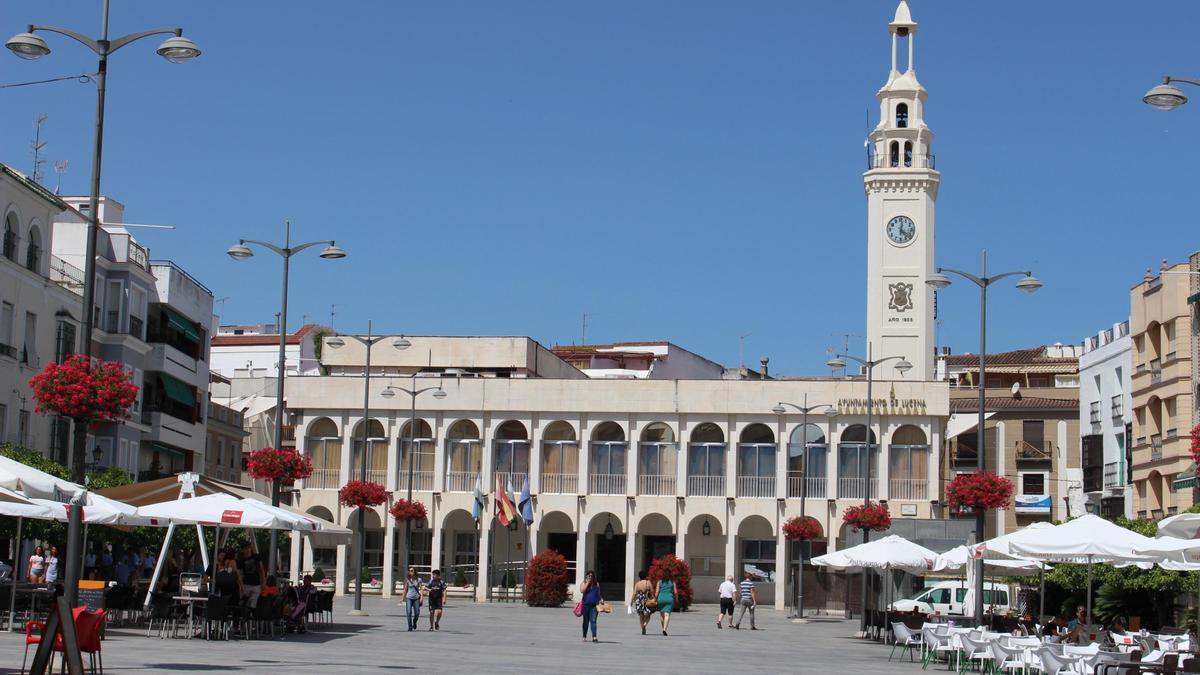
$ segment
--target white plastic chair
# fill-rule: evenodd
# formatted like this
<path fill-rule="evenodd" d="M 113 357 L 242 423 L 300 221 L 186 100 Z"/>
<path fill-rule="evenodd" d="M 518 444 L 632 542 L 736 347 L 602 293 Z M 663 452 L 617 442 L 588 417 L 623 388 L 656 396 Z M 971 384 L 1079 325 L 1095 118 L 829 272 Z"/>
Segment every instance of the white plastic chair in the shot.
<path fill-rule="evenodd" d="M 1034 656 L 1040 664 L 1040 669 L 1044 675 L 1076 675 L 1079 671 L 1077 665 L 1078 659 L 1066 656 L 1045 645 L 1034 651 Z"/>
<path fill-rule="evenodd" d="M 999 639 L 988 643 L 995 671 L 1005 671 L 1020 670 L 1023 674 L 1028 671 L 1029 662 L 1027 661 L 1025 649 L 1021 647 L 1003 645 Z"/>
<path fill-rule="evenodd" d="M 898 622 L 892 622 L 893 646 L 892 652 L 889 656 L 889 662 L 892 658 L 897 648 L 902 648 L 901 660 L 905 651 L 909 653 L 911 661 L 915 663 L 914 651 L 919 648 L 923 649 L 923 639 L 921 635 L 915 634 L 904 623 Z"/>
<path fill-rule="evenodd" d="M 990 642 L 978 639 L 971 635 L 960 635 L 959 639 L 963 649 L 959 662 L 961 672 L 978 662 L 980 667 L 980 672 L 985 672 L 985 665 L 990 670 L 993 659 L 993 653 L 989 648 Z"/>
<path fill-rule="evenodd" d="M 951 636 L 947 633 L 941 633 L 931 627 L 923 627 L 922 636 L 924 647 L 923 669 L 927 668 L 930 661 L 937 659 L 939 655 L 945 655 L 947 663 L 950 663 L 951 657 L 957 651 L 951 643 Z"/>

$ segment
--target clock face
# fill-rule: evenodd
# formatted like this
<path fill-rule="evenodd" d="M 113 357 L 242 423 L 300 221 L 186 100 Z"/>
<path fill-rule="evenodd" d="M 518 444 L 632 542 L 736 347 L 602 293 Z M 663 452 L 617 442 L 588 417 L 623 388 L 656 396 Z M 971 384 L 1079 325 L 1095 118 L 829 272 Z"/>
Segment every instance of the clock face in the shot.
<path fill-rule="evenodd" d="M 886 227 L 886 231 L 890 240 L 897 244 L 905 244 L 913 240 L 916 228 L 913 220 L 906 216 L 896 216 L 889 221 Z"/>

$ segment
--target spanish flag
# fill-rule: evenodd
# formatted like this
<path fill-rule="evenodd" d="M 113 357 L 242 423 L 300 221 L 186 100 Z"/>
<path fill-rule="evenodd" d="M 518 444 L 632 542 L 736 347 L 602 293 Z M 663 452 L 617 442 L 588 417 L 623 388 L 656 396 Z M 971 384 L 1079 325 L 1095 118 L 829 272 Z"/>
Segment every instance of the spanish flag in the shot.
<path fill-rule="evenodd" d="M 496 479 L 496 489 L 494 497 L 498 520 L 502 526 L 506 526 L 515 519 L 517 514 L 516 509 L 502 481 L 501 477 L 497 474 Z"/>

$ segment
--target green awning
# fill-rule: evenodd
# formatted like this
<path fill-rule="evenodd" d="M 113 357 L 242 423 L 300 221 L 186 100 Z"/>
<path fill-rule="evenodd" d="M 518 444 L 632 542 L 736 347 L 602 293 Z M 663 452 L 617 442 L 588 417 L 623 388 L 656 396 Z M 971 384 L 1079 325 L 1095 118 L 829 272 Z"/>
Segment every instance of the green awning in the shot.
<path fill-rule="evenodd" d="M 161 443 L 153 443 L 151 444 L 153 452 L 159 452 L 174 456 L 181 458 L 185 458 L 186 454 L 184 451 Z"/>
<path fill-rule="evenodd" d="M 1200 292 L 1188 296 L 1187 301 L 1190 304 L 1194 304 L 1200 301 Z"/>
<path fill-rule="evenodd" d="M 166 374 L 160 374 L 160 381 L 167 397 L 177 402 L 193 408 L 196 403 L 196 399 L 192 390 L 188 385 Z"/>
<path fill-rule="evenodd" d="M 1198 469 L 1197 465 L 1194 461 L 1187 470 L 1177 475 L 1172 484 L 1172 489 L 1176 491 L 1184 489 L 1190 489 L 1196 487 L 1197 483 L 1197 477 Z"/>
<path fill-rule="evenodd" d="M 200 343 L 200 336 L 194 324 L 183 315 L 167 306 L 163 305 L 162 308 L 166 317 L 168 325 L 184 335 L 188 339 L 196 343 Z"/>

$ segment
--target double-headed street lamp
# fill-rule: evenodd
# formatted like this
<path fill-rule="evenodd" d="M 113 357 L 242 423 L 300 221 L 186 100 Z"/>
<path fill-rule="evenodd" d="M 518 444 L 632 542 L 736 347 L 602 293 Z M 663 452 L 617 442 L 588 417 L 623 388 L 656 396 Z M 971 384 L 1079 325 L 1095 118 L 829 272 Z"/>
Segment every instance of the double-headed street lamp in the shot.
<path fill-rule="evenodd" d="M 948 287 L 952 282 L 947 273 L 953 274 L 976 284 L 980 289 L 980 329 L 977 440 L 977 472 L 985 471 L 985 412 L 986 396 L 985 383 L 986 365 L 987 291 L 991 285 L 1005 278 L 1016 276 L 1022 277 L 1016 284 L 1017 288 L 1029 293 L 1037 291 L 1043 284 L 1028 271 L 1011 271 L 989 276 L 987 272 L 987 256 L 984 250 L 982 256 L 982 272 L 978 275 L 951 268 L 939 268 L 925 282 L 930 286 L 939 290 Z M 983 560 L 979 559 L 972 562 L 975 566 L 975 589 L 974 608 L 976 620 L 983 622 Z M 980 508 L 976 511 L 975 534 L 976 544 L 985 541 L 984 529 L 985 513 Z"/>
<path fill-rule="evenodd" d="M 367 336 L 363 337 L 351 335 L 330 337 L 326 339 L 325 344 L 337 350 L 346 344 L 343 337 L 348 337 L 362 344 L 366 351 L 364 374 L 364 397 L 361 444 L 359 453 L 361 457 L 360 480 L 364 482 L 368 481 L 368 467 L 367 452 L 369 440 L 370 412 L 369 408 L 371 369 L 371 349 L 373 345 L 385 339 L 387 336 L 372 336 L 372 323 L 369 319 Z M 365 507 L 358 510 L 358 541 L 356 557 L 357 582 L 353 608 L 349 615 L 356 616 L 366 616 L 367 614 L 362 608 L 362 584 L 361 571 L 365 564 Z M 412 345 L 405 337 L 394 338 L 391 344 L 396 350 L 404 350 Z"/>
<path fill-rule="evenodd" d="M 1200 80 L 1190 78 L 1176 77 L 1167 75 L 1162 77 L 1162 83 L 1149 90 L 1143 97 L 1143 102 L 1159 110 L 1170 111 L 1187 103 L 1189 98 L 1182 91 L 1171 83 L 1178 82 L 1196 86 L 1200 86 Z"/>
<path fill-rule="evenodd" d="M 173 34 L 158 47 L 157 53 L 173 63 L 184 63 L 198 57 L 202 51 L 189 39 L 182 36 L 182 28 L 164 28 L 135 32 L 110 41 L 108 34 L 109 14 L 109 0 L 103 0 L 101 34 L 97 40 L 66 28 L 30 24 L 25 32 L 13 36 L 4 45 L 19 57 L 28 60 L 38 59 L 50 53 L 49 45 L 36 33 L 49 32 L 67 36 L 92 50 L 99 58 L 97 73 L 93 78 L 97 86 L 97 96 L 89 206 L 87 217 L 82 308 L 81 351 L 90 357 L 94 320 L 93 309 L 95 293 L 95 261 L 98 231 L 100 226 L 99 204 L 105 108 L 107 64 L 109 55 L 137 40 L 154 35 Z M 73 607 L 77 601 L 77 589 L 82 556 L 82 511 L 72 506 L 69 517 L 64 577 L 67 597 Z M 72 480 L 81 484 L 85 482 L 87 425 L 75 424 L 70 468 Z"/>
<path fill-rule="evenodd" d="M 243 239 L 227 250 L 227 254 L 236 260 L 247 260 L 255 254 L 247 244 L 253 244 L 268 250 L 282 257 L 282 298 L 279 324 L 278 328 L 279 334 L 276 398 L 276 416 L 274 432 L 274 448 L 282 448 L 283 438 L 285 377 L 286 373 L 286 344 L 290 257 L 314 246 L 325 244 L 325 248 L 319 254 L 322 259 L 338 259 L 346 257 L 346 252 L 335 244 L 334 240 L 320 240 L 292 246 L 290 242 L 290 221 L 285 221 L 285 234 L 283 246 L 279 246 L 260 240 Z M 277 530 L 270 530 L 270 550 L 268 558 L 268 574 L 275 574 L 276 562 Z M 272 480 L 271 489 L 272 506 L 280 506 L 280 480 Z"/>
<path fill-rule="evenodd" d="M 415 371 L 410 378 L 411 382 L 409 388 L 389 385 L 379 394 L 386 398 L 393 398 L 398 391 L 409 395 L 411 400 L 409 430 L 409 445 L 406 458 L 407 470 L 407 482 L 406 499 L 412 501 L 414 475 L 415 471 L 414 462 L 414 457 L 416 449 L 415 441 L 416 401 L 419 395 L 426 392 L 432 392 L 432 396 L 437 399 L 443 399 L 448 395 L 440 385 L 430 387 L 416 388 L 416 380 L 417 374 Z M 405 561 L 403 569 L 406 575 L 411 559 L 411 520 L 405 519 Z"/>
<path fill-rule="evenodd" d="M 846 369 L 846 359 L 859 363 L 866 368 L 867 384 L 867 412 L 865 442 L 866 446 L 866 457 L 864 462 L 860 456 L 863 476 L 864 506 L 870 505 L 870 478 L 872 458 L 873 390 L 873 373 L 874 367 L 893 360 L 898 361 L 893 367 L 903 375 L 913 368 L 912 364 L 903 356 L 893 356 L 877 359 L 873 359 L 873 346 L 869 341 L 867 359 L 845 354 L 837 354 L 826 363 L 832 369 Z M 866 614 L 867 598 L 866 572 L 864 568 L 861 595 L 862 610 L 861 629 L 865 635 L 867 628 L 867 618 Z M 863 544 L 869 542 L 869 529 L 863 528 Z"/>
<path fill-rule="evenodd" d="M 806 392 L 803 405 L 781 401 L 772 409 L 773 413 L 781 416 L 787 413 L 787 408 L 791 407 L 802 414 L 802 425 L 803 443 L 801 467 L 800 519 L 804 520 L 806 516 L 808 452 L 809 448 L 808 429 L 808 417 L 809 413 L 823 408 L 826 416 L 831 420 L 838 415 L 837 410 L 832 405 L 824 404 L 808 406 Z M 800 542 L 801 548 L 798 577 L 794 588 L 796 594 L 792 605 L 796 608 L 796 618 L 803 621 L 804 617 L 803 608 L 804 595 L 803 589 L 804 566 L 809 543 L 805 540 Z"/>

